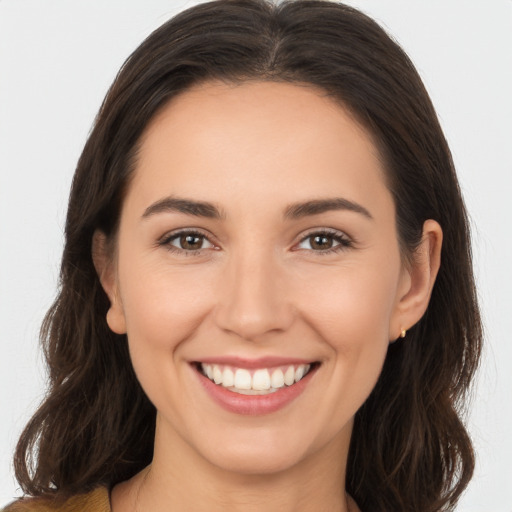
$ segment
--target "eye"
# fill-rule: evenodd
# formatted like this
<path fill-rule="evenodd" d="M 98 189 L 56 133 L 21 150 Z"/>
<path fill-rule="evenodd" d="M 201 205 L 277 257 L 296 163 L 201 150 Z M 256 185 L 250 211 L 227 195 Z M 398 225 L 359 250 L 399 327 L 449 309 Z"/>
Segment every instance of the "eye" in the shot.
<path fill-rule="evenodd" d="M 321 253 L 328 253 L 342 250 L 352 246 L 352 242 L 344 233 L 337 231 L 318 231 L 307 234 L 299 243 L 296 247 L 302 250 L 308 250 Z"/>
<path fill-rule="evenodd" d="M 191 253 L 206 249 L 210 249 L 215 247 L 203 233 L 192 231 L 182 231 L 170 234 L 162 239 L 159 243 L 159 245 L 166 246 L 169 250 L 177 252 Z"/>

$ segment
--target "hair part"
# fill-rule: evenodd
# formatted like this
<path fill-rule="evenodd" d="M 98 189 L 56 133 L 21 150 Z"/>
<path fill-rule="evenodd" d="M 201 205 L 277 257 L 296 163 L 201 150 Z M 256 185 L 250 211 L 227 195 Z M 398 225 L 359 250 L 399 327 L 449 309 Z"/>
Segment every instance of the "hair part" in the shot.
<path fill-rule="evenodd" d="M 472 475 L 474 464 L 472 446 L 461 417 L 480 354 L 482 333 L 473 277 L 468 222 L 450 152 L 427 92 L 409 58 L 376 22 L 349 6 L 322 0 L 295 0 L 275 4 L 262 0 L 220 0 L 201 4 L 180 13 L 151 34 L 126 61 L 105 98 L 77 166 L 70 196 L 58 295 L 43 324 L 41 338 L 49 371 L 49 394 L 22 433 L 15 455 L 16 476 L 26 494 L 64 496 L 88 490 L 99 484 L 111 486 L 132 476 L 152 461 L 156 411 L 137 382 L 130 360 L 126 339 L 109 331 L 105 318 L 110 304 L 96 274 L 91 255 L 93 233 L 99 229 L 112 239 L 117 231 L 122 203 L 136 163 L 139 142 L 149 122 L 173 98 L 194 85 L 215 79 L 238 84 L 250 80 L 282 81 L 316 86 L 350 111 L 374 139 L 384 163 L 388 185 L 395 202 L 398 234 L 403 253 L 411 257 L 420 241 L 424 220 L 435 219 L 443 229 L 442 263 L 426 314 L 408 333 L 407 339 L 390 345 L 383 371 L 373 392 L 356 415 L 347 468 L 347 489 L 364 511 L 435 511 L 453 508 Z"/>

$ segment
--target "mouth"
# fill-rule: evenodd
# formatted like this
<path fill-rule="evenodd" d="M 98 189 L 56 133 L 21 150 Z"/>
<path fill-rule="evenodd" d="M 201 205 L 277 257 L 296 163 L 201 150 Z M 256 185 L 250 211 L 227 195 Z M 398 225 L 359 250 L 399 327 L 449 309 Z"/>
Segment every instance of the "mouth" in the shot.
<path fill-rule="evenodd" d="M 275 367 L 247 368 L 236 367 L 231 365 L 197 362 L 194 363 L 196 370 L 214 384 L 228 391 L 242 395 L 268 395 L 293 386 L 315 370 L 316 370 L 320 363 L 314 362 L 303 364 L 286 364 Z"/>

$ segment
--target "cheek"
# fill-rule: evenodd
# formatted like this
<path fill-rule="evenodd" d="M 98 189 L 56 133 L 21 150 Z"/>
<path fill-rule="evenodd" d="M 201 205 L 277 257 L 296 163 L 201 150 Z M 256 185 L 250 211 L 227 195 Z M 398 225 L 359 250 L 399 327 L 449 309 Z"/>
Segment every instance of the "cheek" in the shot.
<path fill-rule="evenodd" d="M 161 264 L 131 265 L 128 260 L 124 266 L 120 268 L 121 296 L 129 342 L 134 355 L 138 355 L 138 349 L 153 349 L 159 351 L 172 351 L 193 333 L 208 312 L 211 305 L 212 275 L 200 269 L 173 269 Z M 137 268 L 137 276 L 133 275 L 132 268 Z"/>
<path fill-rule="evenodd" d="M 318 272 L 302 286 L 303 305 L 301 308 L 307 321 L 336 349 L 345 350 L 357 350 L 368 343 L 388 342 L 389 323 L 395 308 L 398 271 L 379 270 L 379 265 L 341 268 L 336 271 L 329 269 L 323 272 Z"/>
<path fill-rule="evenodd" d="M 327 362 L 332 385 L 326 401 L 326 415 L 332 414 L 333 425 L 347 420 L 346 415 L 354 415 L 371 392 L 379 377 L 386 356 L 389 343 L 389 324 L 394 310 L 398 275 L 398 270 L 389 272 L 378 266 L 366 266 L 340 269 L 338 273 L 326 272 L 323 276 L 318 273 L 315 277 L 315 286 L 304 286 L 304 290 L 308 289 L 309 293 L 302 293 L 303 301 L 302 311 L 305 320 L 323 342 L 328 345 L 331 355 Z"/>
<path fill-rule="evenodd" d="M 181 382 L 185 366 L 177 364 L 180 360 L 181 350 L 194 335 L 211 306 L 211 277 L 200 272 L 180 271 L 170 271 L 168 267 L 147 265 L 133 266 L 127 261 L 124 267 L 126 271 L 124 275 L 120 275 L 120 280 L 123 284 L 121 295 L 126 322 L 127 335 L 131 361 L 138 379 L 144 391 L 158 410 L 165 410 L 169 418 L 176 424 L 180 423 L 178 408 L 168 408 L 169 403 L 179 404 L 183 397 Z M 137 267 L 137 277 L 129 271 Z"/>

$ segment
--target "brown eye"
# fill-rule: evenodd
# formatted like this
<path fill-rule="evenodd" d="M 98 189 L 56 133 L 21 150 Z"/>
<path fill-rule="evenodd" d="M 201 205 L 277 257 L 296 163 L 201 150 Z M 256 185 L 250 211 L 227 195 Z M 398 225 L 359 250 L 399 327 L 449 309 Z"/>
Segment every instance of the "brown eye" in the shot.
<path fill-rule="evenodd" d="M 190 252 L 213 248 L 214 246 L 207 238 L 206 236 L 200 233 L 192 232 L 182 232 L 170 236 L 160 243 L 175 251 Z"/>
<path fill-rule="evenodd" d="M 342 232 L 334 231 L 336 232 L 318 232 L 312 233 L 304 237 L 298 245 L 297 247 L 302 250 L 307 250 L 319 253 L 329 253 L 348 248 L 352 246 L 351 240 Z"/>
<path fill-rule="evenodd" d="M 179 244 L 181 249 L 188 250 L 197 250 L 202 248 L 203 240 L 204 242 L 204 237 L 192 234 L 185 235 L 181 235 L 179 238 Z"/>
<path fill-rule="evenodd" d="M 310 245 L 313 250 L 323 250 L 332 248 L 334 242 L 332 236 L 319 235 L 315 235 L 310 238 Z"/>

